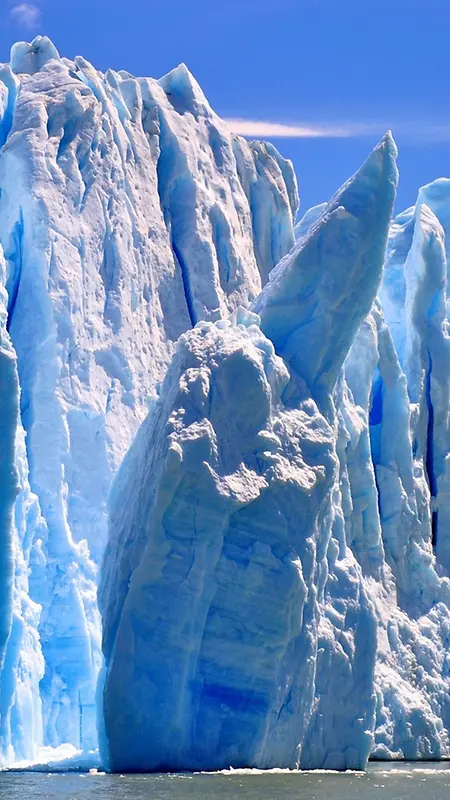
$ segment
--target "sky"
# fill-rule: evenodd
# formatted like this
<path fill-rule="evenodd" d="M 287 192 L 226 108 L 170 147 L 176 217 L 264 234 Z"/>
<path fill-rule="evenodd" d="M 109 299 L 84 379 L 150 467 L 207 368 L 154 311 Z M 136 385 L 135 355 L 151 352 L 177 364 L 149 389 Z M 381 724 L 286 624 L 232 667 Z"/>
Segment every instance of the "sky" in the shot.
<path fill-rule="evenodd" d="M 398 211 L 414 203 L 419 187 L 440 176 L 450 177 L 450 111 L 448 99 L 450 83 L 450 0 L 158 0 L 26 0 L 1 0 L 0 61 L 8 61 L 11 43 L 46 33 L 64 56 L 83 55 L 99 69 L 125 69 L 137 75 L 159 77 L 183 61 L 194 74 L 216 112 L 228 119 L 237 131 L 255 138 L 270 139 L 283 155 L 292 159 L 298 179 L 302 210 L 327 199 L 359 166 L 385 131 L 391 128 L 399 148 L 400 183 L 397 204 Z"/>

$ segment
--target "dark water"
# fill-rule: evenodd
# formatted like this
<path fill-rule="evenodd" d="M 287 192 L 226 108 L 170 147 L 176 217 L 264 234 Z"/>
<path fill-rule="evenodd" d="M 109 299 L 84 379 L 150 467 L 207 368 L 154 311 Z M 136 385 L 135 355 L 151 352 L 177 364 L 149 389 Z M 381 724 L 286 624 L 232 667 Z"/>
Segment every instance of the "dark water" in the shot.
<path fill-rule="evenodd" d="M 450 764 L 426 764 L 370 765 L 366 773 L 273 773 L 236 773 L 180 775 L 135 775 L 129 776 L 107 775 L 24 773 L 0 773 L 0 800 L 117 800 L 227 800 L 338 800 L 374 800 L 379 798 L 393 800 L 450 800 Z"/>

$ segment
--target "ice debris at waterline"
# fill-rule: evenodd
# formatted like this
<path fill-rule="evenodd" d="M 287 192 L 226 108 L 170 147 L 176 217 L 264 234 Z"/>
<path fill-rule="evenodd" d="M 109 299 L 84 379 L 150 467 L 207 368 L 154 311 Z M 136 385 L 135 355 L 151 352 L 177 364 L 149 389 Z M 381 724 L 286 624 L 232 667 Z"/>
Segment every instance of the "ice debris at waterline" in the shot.
<path fill-rule="evenodd" d="M 13 46 L 10 64 L 0 66 L 0 383 L 1 387 L 0 764 L 39 762 L 46 747 L 92 759 L 100 729 L 101 748 L 113 769 L 260 767 L 361 767 L 369 757 L 437 758 L 450 755 L 450 665 L 447 654 L 450 631 L 450 471 L 446 232 L 450 225 L 450 181 L 440 180 L 420 191 L 417 205 L 389 223 L 396 185 L 395 146 L 387 135 L 359 172 L 331 201 L 306 213 L 293 231 L 299 200 L 293 168 L 270 144 L 250 143 L 232 134 L 209 106 L 197 83 L 183 64 L 161 79 L 137 79 L 125 71 L 99 73 L 84 58 L 64 59 L 46 37 Z M 105 664 L 96 690 L 102 659 L 97 587 L 99 576 Z M 107 500 L 112 480 L 126 453 L 111 495 L 108 537 Z"/>

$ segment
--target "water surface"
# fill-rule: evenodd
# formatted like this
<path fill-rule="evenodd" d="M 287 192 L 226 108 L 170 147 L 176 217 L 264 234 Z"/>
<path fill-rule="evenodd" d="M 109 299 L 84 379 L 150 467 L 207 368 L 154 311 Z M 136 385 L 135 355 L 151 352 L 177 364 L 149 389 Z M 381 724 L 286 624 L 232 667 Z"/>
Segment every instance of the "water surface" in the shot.
<path fill-rule="evenodd" d="M 365 773 L 355 772 L 351 773 L 305 772 L 300 773 L 241 771 L 211 774 L 139 775 L 94 775 L 79 773 L 58 774 L 5 772 L 0 774 L 0 800 L 98 800 L 197 800 L 281 800 L 388 800 L 450 800 L 450 764 L 440 763 L 371 764 Z"/>

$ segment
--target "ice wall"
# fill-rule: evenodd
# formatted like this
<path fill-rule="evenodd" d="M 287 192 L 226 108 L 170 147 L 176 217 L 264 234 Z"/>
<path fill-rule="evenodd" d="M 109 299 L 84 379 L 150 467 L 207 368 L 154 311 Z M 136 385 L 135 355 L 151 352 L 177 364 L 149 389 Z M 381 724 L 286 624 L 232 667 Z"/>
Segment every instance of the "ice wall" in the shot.
<path fill-rule="evenodd" d="M 116 478 L 111 499 L 110 534 L 101 576 L 99 599 L 103 617 L 105 753 L 113 770 L 218 769 L 228 766 L 358 768 L 365 765 L 372 746 L 375 717 L 374 675 L 377 645 L 377 617 L 359 565 L 346 536 L 343 502 L 339 423 L 333 396 L 342 366 L 357 331 L 372 305 L 380 280 L 397 178 L 395 145 L 388 134 L 360 170 L 333 199 L 319 220 L 278 265 L 253 307 L 259 316 L 241 310 L 219 323 L 201 323 L 180 338 L 159 397 L 131 447 Z M 367 451 L 359 451 L 360 468 L 367 471 Z M 382 560 L 381 534 L 376 544 Z"/>
<path fill-rule="evenodd" d="M 3 759 L 30 758 L 41 743 L 54 746 L 66 741 L 85 749 L 96 745 L 95 682 L 101 662 L 100 625 L 96 596 L 98 568 L 106 538 L 106 501 L 112 477 L 144 417 L 180 334 L 200 319 L 218 320 L 240 304 L 248 304 L 261 289 L 261 273 L 268 272 L 293 244 L 293 221 L 298 201 L 293 168 L 269 145 L 250 144 L 232 135 L 210 107 L 194 78 L 183 64 L 159 81 L 111 71 L 99 73 L 85 59 L 65 60 L 46 37 L 13 46 L 10 63 L 0 66 L 0 243 L 4 250 L 7 326 L 17 361 L 20 389 L 20 421 L 15 460 L 22 488 L 14 510 L 16 524 L 4 540 L 10 554 L 13 536 L 14 564 L 6 558 L 5 611 L 0 620 L 12 655 L 2 670 Z M 3 356 L 2 364 L 15 369 L 15 361 Z M 17 614 L 11 622 L 11 590 Z"/>
<path fill-rule="evenodd" d="M 436 510 L 447 508 L 442 494 L 439 506 L 433 496 L 438 485 L 432 481 L 438 454 L 445 450 L 447 413 L 446 388 L 448 380 L 446 322 L 445 318 L 446 274 L 443 230 L 435 215 L 421 202 L 422 190 L 416 207 L 401 214 L 392 222 L 383 279 L 378 298 L 356 335 L 334 393 L 338 421 L 337 442 L 345 539 L 360 565 L 364 585 L 377 618 L 377 648 L 373 686 L 376 702 L 371 756 L 375 758 L 444 758 L 450 753 L 448 702 L 450 686 L 448 667 L 449 583 L 442 565 L 436 531 Z M 313 209 L 298 226 L 305 237 L 318 213 Z M 442 525 L 441 545 L 446 532 Z"/>
<path fill-rule="evenodd" d="M 0 469 L 1 568 L 0 579 L 0 764 L 35 758 L 40 746 L 68 742 L 85 751 L 97 744 L 96 678 L 102 662 L 97 587 L 107 532 L 107 498 L 114 474 L 129 448 L 112 495 L 110 537 L 100 585 L 107 669 L 103 672 L 106 731 L 102 744 L 115 766 L 295 765 L 335 767 L 363 765 L 370 751 L 374 757 L 440 758 L 450 756 L 449 675 L 448 659 L 450 539 L 448 256 L 450 181 L 442 178 L 420 190 L 417 204 L 392 221 L 381 287 L 381 269 L 396 175 L 392 142 L 386 137 L 359 172 L 330 202 L 308 211 L 293 229 L 299 199 L 292 167 L 271 145 L 236 138 L 212 110 L 195 80 L 183 64 L 158 81 L 112 71 L 102 74 L 83 59 L 65 60 L 46 36 L 13 47 L 9 64 L 0 66 Z M 137 644 L 133 658 L 120 642 Z M 127 730 L 146 731 L 128 740 Z"/>
<path fill-rule="evenodd" d="M 13 523 L 13 512 L 19 484 L 15 455 L 15 441 L 19 418 L 19 388 L 15 355 L 6 328 L 6 294 L 4 288 L 5 265 L 2 251 L 0 251 L 0 391 L 1 447 L 0 470 L 0 535 L 1 546 L 0 569 L 0 665 L 2 669 L 5 662 L 8 639 L 12 621 L 14 562 Z"/>
<path fill-rule="evenodd" d="M 39 682 L 43 675 L 43 662 L 38 633 L 40 606 L 30 599 L 29 568 L 30 559 L 35 558 L 40 546 L 41 537 L 45 537 L 45 525 L 40 515 L 37 499 L 29 489 L 24 433 L 20 422 L 19 405 L 20 397 L 16 355 L 7 330 L 7 294 L 5 290 L 6 263 L 0 246 L 0 502 L 1 536 L 0 577 L 0 767 L 17 757 L 33 757 L 42 740 L 42 721 Z M 34 577 L 39 580 L 40 571 L 37 563 Z"/>
<path fill-rule="evenodd" d="M 440 759 L 450 757 L 449 673 L 448 644 L 450 627 L 449 536 L 449 346 L 447 285 L 450 182 L 442 179 L 420 190 L 417 204 L 391 223 L 383 277 L 381 271 L 396 180 L 393 145 L 387 137 L 349 183 L 328 203 L 310 210 L 296 226 L 296 244 L 277 266 L 251 308 L 259 317 L 243 311 L 215 325 L 200 325 L 180 340 L 161 393 L 119 471 L 112 496 L 109 540 L 100 587 L 106 665 L 103 698 L 105 729 L 102 744 L 113 768 L 217 768 L 225 766 L 289 766 L 337 768 L 363 766 L 368 758 Z"/>

